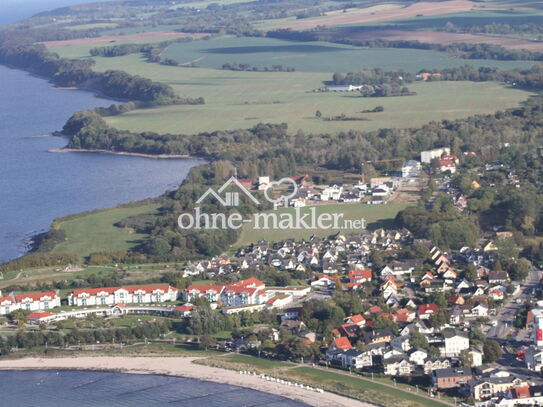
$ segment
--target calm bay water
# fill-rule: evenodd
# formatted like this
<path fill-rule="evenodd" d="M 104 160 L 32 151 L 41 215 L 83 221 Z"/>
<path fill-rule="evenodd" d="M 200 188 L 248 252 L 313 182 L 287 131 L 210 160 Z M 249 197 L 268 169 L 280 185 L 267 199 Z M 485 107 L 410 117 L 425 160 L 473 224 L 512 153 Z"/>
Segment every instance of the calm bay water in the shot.
<path fill-rule="evenodd" d="M 24 252 L 22 241 L 25 237 L 48 228 L 54 218 L 93 209 L 109 207 L 122 203 L 156 196 L 179 185 L 192 166 L 202 163 L 197 160 L 160 160 L 145 158 L 86 153 L 50 153 L 46 150 L 63 147 L 68 140 L 57 137 L 33 137 L 59 130 L 74 111 L 109 105 L 111 101 L 98 98 L 89 92 L 55 89 L 47 81 L 32 76 L 27 73 L 0 66 L 0 262 L 16 257 Z"/>
<path fill-rule="evenodd" d="M 302 407 L 307 405 L 278 396 L 234 386 L 174 377 L 100 372 L 62 371 L 0 371 L 0 379 L 1 405 L 16 407 L 131 407 L 139 406 L 160 407 L 168 405 L 190 407 L 254 407 L 258 406 L 277 407 Z"/>
<path fill-rule="evenodd" d="M 0 25 L 7 24 L 29 17 L 40 12 L 70 5 L 94 1 L 92 0 L 0 0 Z"/>

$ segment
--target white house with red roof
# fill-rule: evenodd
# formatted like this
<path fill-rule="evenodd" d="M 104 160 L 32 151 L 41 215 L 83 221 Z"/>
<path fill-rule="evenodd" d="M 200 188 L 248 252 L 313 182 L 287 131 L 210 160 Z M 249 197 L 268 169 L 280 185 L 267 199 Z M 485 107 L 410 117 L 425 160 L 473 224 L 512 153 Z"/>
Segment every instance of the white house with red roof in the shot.
<path fill-rule="evenodd" d="M 15 301 L 20 309 L 32 311 L 45 310 L 61 306 L 61 301 L 59 296 L 55 292 L 49 291 L 50 292 L 31 293 L 16 295 L 15 297 Z"/>
<path fill-rule="evenodd" d="M 211 303 L 219 301 L 221 294 L 225 287 L 224 285 L 191 285 L 183 291 L 183 299 L 186 301 L 192 301 L 197 298 L 204 298 Z"/>
<path fill-rule="evenodd" d="M 57 314 L 55 314 L 48 312 L 40 311 L 42 312 L 34 312 L 27 315 L 27 319 L 29 323 L 38 323 L 53 321 Z"/>
<path fill-rule="evenodd" d="M 0 313 L 1 315 L 5 315 L 10 313 L 20 308 L 18 303 L 17 305 L 14 298 L 9 296 L 2 296 L 4 297 L 0 297 Z"/>
<path fill-rule="evenodd" d="M 353 283 L 363 283 L 367 281 L 371 281 L 372 277 L 372 270 L 370 269 L 364 269 L 362 270 L 350 270 L 348 276 L 350 282 Z"/>
<path fill-rule="evenodd" d="M 419 306 L 417 310 L 418 316 L 421 319 L 428 319 L 437 312 L 439 308 L 436 304 L 423 304 Z"/>
<path fill-rule="evenodd" d="M 112 287 L 77 289 L 68 295 L 68 304 L 74 306 L 93 306 L 138 303 L 160 303 L 177 300 L 178 292 L 176 288 L 169 285 L 150 285 L 146 286 L 134 286 Z"/>
<path fill-rule="evenodd" d="M 269 300 L 268 294 L 265 289 L 265 284 L 252 276 L 251 278 L 235 283 L 224 285 L 215 285 L 211 286 L 201 285 L 192 285 L 185 289 L 183 293 L 184 300 L 191 301 L 196 298 L 205 298 L 210 302 L 217 302 L 221 301 L 227 307 L 237 306 L 263 304 Z"/>

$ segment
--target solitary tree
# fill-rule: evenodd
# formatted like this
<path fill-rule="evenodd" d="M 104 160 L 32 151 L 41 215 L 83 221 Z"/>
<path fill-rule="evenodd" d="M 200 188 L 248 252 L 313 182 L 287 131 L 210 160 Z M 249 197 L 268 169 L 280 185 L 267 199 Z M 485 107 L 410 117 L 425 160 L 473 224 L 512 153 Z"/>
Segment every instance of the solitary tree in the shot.
<path fill-rule="evenodd" d="M 207 350 L 212 347 L 215 346 L 216 342 L 214 338 L 210 335 L 205 334 L 207 335 L 202 335 L 199 339 L 199 348 L 202 349 Z"/>
<path fill-rule="evenodd" d="M 484 361 L 487 363 L 492 363 L 499 359 L 502 356 L 503 352 L 498 342 L 494 340 L 489 340 L 485 341 L 483 346 L 484 356 Z"/>

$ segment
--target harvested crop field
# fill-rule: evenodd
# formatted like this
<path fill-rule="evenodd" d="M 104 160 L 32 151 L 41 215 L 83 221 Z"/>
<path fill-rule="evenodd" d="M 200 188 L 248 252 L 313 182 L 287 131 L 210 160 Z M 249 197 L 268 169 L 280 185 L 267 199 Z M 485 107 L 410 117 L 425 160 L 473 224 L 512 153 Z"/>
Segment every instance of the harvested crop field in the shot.
<path fill-rule="evenodd" d="M 297 30 L 311 29 L 319 25 L 334 26 L 397 20 L 414 18 L 418 16 L 428 16 L 462 12 L 471 10 L 478 7 L 477 3 L 472 2 L 468 0 L 450 0 L 441 2 L 419 2 L 406 6 L 399 4 L 391 4 L 375 6 L 361 9 L 357 8 L 353 9 L 348 9 L 346 12 L 340 11 L 331 12 L 324 16 L 303 19 L 289 18 L 277 20 L 265 21 L 262 26 L 268 28 L 289 28 Z"/>
<path fill-rule="evenodd" d="M 506 37 L 494 35 L 475 34 L 463 33 L 454 33 L 430 31 L 415 31 L 393 30 L 379 30 L 364 32 L 351 32 L 346 30 L 337 32 L 338 38 L 344 38 L 360 40 L 373 40 L 377 39 L 394 40 L 414 40 L 427 43 L 437 43 L 443 45 L 447 45 L 457 43 L 482 43 L 498 45 L 511 49 L 536 51 L 543 52 L 543 42 L 519 38 Z"/>
<path fill-rule="evenodd" d="M 77 45 L 99 45 L 113 43 L 141 43 L 161 41 L 178 38 L 190 37 L 195 38 L 200 38 L 209 34 L 203 33 L 197 33 L 165 32 L 142 32 L 142 33 L 123 35 L 113 35 L 89 38 L 83 38 L 67 40 L 53 41 L 42 42 L 47 48 Z"/>

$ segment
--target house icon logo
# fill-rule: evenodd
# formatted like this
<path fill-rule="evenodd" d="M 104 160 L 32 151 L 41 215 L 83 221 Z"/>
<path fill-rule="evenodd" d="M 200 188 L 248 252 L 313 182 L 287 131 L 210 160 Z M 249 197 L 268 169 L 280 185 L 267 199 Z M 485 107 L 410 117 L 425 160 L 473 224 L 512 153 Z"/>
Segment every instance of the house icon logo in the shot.
<path fill-rule="evenodd" d="M 246 196 L 256 205 L 260 205 L 259 200 L 254 197 L 246 187 L 241 184 L 235 176 L 231 176 L 216 192 L 213 188 L 209 188 L 195 203 L 200 204 L 210 196 L 214 198 L 222 205 L 226 207 L 236 207 L 240 205 L 240 198 L 241 194 Z M 232 191 L 224 191 L 231 186 L 235 186 L 239 191 L 234 192 Z"/>

